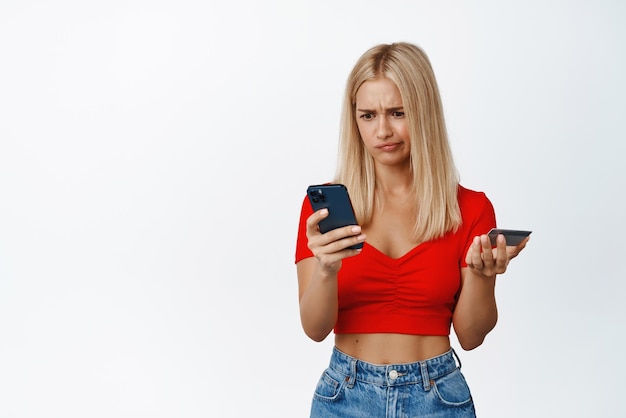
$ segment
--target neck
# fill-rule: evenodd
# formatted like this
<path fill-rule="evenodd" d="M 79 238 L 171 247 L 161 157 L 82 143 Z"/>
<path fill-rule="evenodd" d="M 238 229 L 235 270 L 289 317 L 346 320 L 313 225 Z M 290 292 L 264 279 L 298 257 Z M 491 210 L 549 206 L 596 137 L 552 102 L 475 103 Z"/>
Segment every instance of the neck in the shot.
<path fill-rule="evenodd" d="M 414 192 L 415 186 L 412 173 L 410 169 L 403 169 L 383 167 L 376 167 L 376 191 L 384 196 L 406 196 L 410 195 Z"/>

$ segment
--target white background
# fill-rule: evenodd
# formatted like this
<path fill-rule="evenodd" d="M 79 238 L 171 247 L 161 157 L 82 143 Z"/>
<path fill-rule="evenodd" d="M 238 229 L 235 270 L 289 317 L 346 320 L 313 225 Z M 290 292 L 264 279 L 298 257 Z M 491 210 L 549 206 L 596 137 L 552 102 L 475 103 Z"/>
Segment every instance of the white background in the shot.
<path fill-rule="evenodd" d="M 441 89 L 454 154 L 465 187 L 485 191 L 495 206 L 500 227 L 533 229 L 528 247 L 497 282 L 500 322 L 481 347 L 468 353 L 457 347 L 481 417 L 624 417 L 624 291 L 626 156 L 626 54 L 625 3 L 618 1 L 278 1 L 9 1 L 0 4 L 0 417 L 307 417 L 314 386 L 329 357 L 332 337 L 319 344 L 307 339 L 299 324 L 294 248 L 300 206 L 307 185 L 330 180 L 334 174 L 340 107 L 346 76 L 359 55 L 374 44 L 405 40 L 422 46 L 431 58 Z"/>

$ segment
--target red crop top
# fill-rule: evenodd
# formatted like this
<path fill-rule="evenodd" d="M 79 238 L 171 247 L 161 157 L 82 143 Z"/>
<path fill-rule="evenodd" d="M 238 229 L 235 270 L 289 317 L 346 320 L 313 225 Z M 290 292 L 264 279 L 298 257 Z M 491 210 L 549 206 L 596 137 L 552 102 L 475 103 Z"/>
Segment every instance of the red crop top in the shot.
<path fill-rule="evenodd" d="M 335 334 L 360 333 L 395 333 L 419 335 L 449 335 L 452 316 L 460 286 L 460 267 L 466 267 L 465 256 L 474 236 L 487 233 L 496 224 L 493 206 L 484 193 L 459 187 L 458 199 L 463 223 L 456 233 L 449 232 L 442 238 L 420 244 L 398 259 L 390 258 L 366 242 L 360 255 L 344 259 L 338 275 L 338 318 L 334 330 Z M 313 255 L 307 246 L 306 229 L 306 220 L 313 212 L 306 196 L 302 206 L 295 257 L 296 262 Z"/>

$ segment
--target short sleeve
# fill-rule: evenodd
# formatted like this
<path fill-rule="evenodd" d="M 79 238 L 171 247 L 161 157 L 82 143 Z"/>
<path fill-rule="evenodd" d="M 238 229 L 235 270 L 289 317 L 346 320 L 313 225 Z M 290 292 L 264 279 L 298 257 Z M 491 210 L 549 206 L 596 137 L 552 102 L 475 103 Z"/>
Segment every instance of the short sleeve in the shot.
<path fill-rule="evenodd" d="M 295 256 L 295 264 L 302 260 L 306 258 L 313 257 L 313 254 L 308 247 L 308 240 L 306 234 L 306 222 L 308 218 L 313 212 L 312 207 L 307 197 L 305 195 L 302 205 L 297 236 Z"/>
<path fill-rule="evenodd" d="M 494 207 L 491 202 L 485 194 L 481 192 L 475 192 L 465 189 L 460 197 L 459 202 L 463 219 L 463 230 L 465 241 L 464 248 L 461 259 L 461 267 L 467 267 L 465 260 L 465 256 L 475 236 L 486 234 L 491 229 L 496 227 L 496 219 Z"/>

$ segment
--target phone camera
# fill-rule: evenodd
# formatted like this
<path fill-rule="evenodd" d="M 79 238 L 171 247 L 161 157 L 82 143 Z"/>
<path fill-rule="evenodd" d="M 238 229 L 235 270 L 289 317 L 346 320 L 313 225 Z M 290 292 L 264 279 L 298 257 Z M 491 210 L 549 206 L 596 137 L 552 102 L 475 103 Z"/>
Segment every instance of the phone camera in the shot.
<path fill-rule="evenodd" d="M 312 190 L 310 191 L 310 195 L 312 202 L 317 203 L 326 201 L 326 198 L 323 192 L 323 190 L 319 189 L 315 189 L 317 190 Z"/>

